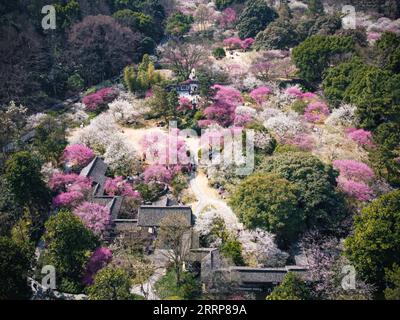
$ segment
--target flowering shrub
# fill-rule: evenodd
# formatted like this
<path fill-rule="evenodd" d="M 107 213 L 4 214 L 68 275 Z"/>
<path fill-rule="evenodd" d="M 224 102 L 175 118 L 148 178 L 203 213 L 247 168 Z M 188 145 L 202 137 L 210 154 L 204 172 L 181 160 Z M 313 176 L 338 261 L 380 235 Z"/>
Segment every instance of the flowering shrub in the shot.
<path fill-rule="evenodd" d="M 271 92 L 271 89 L 265 86 L 262 86 L 251 91 L 250 93 L 250 97 L 254 100 L 255 100 L 257 104 L 262 105 L 266 100 L 268 96 Z"/>
<path fill-rule="evenodd" d="M 113 179 L 111 178 L 107 178 L 104 187 L 105 193 L 111 196 L 125 196 L 132 197 L 138 199 L 140 199 L 140 193 L 137 191 L 133 190 L 133 189 L 132 185 L 125 181 L 124 180 L 122 176 L 119 176 Z"/>
<path fill-rule="evenodd" d="M 311 135 L 303 134 L 298 134 L 292 138 L 288 139 L 285 143 L 293 145 L 304 151 L 312 151 L 315 146 L 315 141 Z"/>
<path fill-rule="evenodd" d="M 270 117 L 264 122 L 264 126 L 269 130 L 273 131 L 280 139 L 286 138 L 293 137 L 300 133 L 304 132 L 304 125 L 301 121 L 299 116 L 295 113 L 288 113 L 286 114 L 278 110 L 277 114 Z"/>
<path fill-rule="evenodd" d="M 239 38 L 235 37 L 231 37 L 223 40 L 223 45 L 228 48 L 232 50 L 241 48 L 242 44 L 242 40 Z"/>
<path fill-rule="evenodd" d="M 211 123 L 215 122 L 224 127 L 227 127 L 234 123 L 235 115 L 235 110 L 237 106 L 243 102 L 243 100 L 239 91 L 233 88 L 223 86 L 219 85 L 215 85 L 211 87 L 215 92 L 213 99 L 215 102 L 204 110 L 204 114 Z"/>
<path fill-rule="evenodd" d="M 66 174 L 57 172 L 52 175 L 49 181 L 49 186 L 52 191 L 59 192 L 79 191 L 84 192 L 90 190 L 92 184 L 90 179 L 76 174 Z"/>
<path fill-rule="evenodd" d="M 234 9 L 230 8 L 226 8 L 226 9 L 222 11 L 221 15 L 218 17 L 218 21 L 219 25 L 223 28 L 226 28 L 231 27 L 236 20 L 237 17 L 236 12 Z"/>
<path fill-rule="evenodd" d="M 252 38 L 247 38 L 243 40 L 241 44 L 241 48 L 244 50 L 247 50 L 248 49 L 254 44 L 255 40 Z"/>
<path fill-rule="evenodd" d="M 368 201 L 374 198 L 374 193 L 370 187 L 366 184 L 362 182 L 359 182 L 351 180 L 347 180 L 346 178 L 340 177 L 337 180 L 338 186 L 342 191 L 350 197 L 354 198 L 360 201 Z"/>
<path fill-rule="evenodd" d="M 87 264 L 85 273 L 83 279 L 83 284 L 87 286 L 92 284 L 93 283 L 93 279 L 97 272 L 108 265 L 111 262 L 112 258 L 112 252 L 109 248 L 103 247 L 99 247 L 101 248 L 98 248 L 93 252 L 91 257 Z"/>
<path fill-rule="evenodd" d="M 360 181 L 364 182 L 372 180 L 375 176 L 373 170 L 367 165 L 361 162 L 356 161 L 352 160 L 334 160 L 333 163 L 333 167 L 339 171 L 341 176 L 347 179 L 351 180 Z"/>
<path fill-rule="evenodd" d="M 185 97 L 180 97 L 179 100 L 179 106 L 177 108 L 178 111 L 184 112 L 189 110 L 193 110 L 193 105 L 189 98 Z"/>
<path fill-rule="evenodd" d="M 339 170 L 340 174 L 337 179 L 338 187 L 346 194 L 350 197 L 352 197 L 360 201 L 366 201 L 370 200 L 374 197 L 374 193 L 371 188 L 366 183 L 371 182 L 375 175 L 371 168 L 367 165 L 363 163 L 352 160 L 335 160 L 333 163 L 333 167 Z"/>
<path fill-rule="evenodd" d="M 361 129 L 354 128 L 350 128 L 346 130 L 346 133 L 347 137 L 354 141 L 359 145 L 365 147 L 369 147 L 373 146 L 372 137 L 372 132 Z"/>
<path fill-rule="evenodd" d="M 118 95 L 118 93 L 112 88 L 104 88 L 92 94 L 90 94 L 84 97 L 82 101 L 85 105 L 88 111 L 95 111 L 102 107 L 114 100 Z"/>
<path fill-rule="evenodd" d="M 71 167 L 80 168 L 82 168 L 89 164 L 92 159 L 93 161 L 93 159 L 95 155 L 93 151 L 91 149 L 84 145 L 80 144 L 74 144 L 66 147 L 64 151 L 63 158 Z"/>
<path fill-rule="evenodd" d="M 174 173 L 166 167 L 162 165 L 150 165 L 144 172 L 144 179 L 146 183 L 155 182 L 170 184 L 174 176 Z"/>
<path fill-rule="evenodd" d="M 256 229 L 254 230 L 242 230 L 239 234 L 238 240 L 241 242 L 242 246 L 243 255 L 248 264 L 255 267 L 277 267 L 284 266 L 289 255 L 279 249 L 275 243 L 275 236 L 270 233 L 260 229 Z"/>
<path fill-rule="evenodd" d="M 293 96 L 297 98 L 301 98 L 303 96 L 303 92 L 302 91 L 299 87 L 295 86 L 291 87 L 290 87 L 285 90 L 285 93 L 291 96 Z"/>
<path fill-rule="evenodd" d="M 235 49 L 241 49 L 246 50 L 251 47 L 255 40 L 252 38 L 247 38 L 243 40 L 242 40 L 239 38 L 235 37 L 231 37 L 223 40 L 223 45 L 228 48 L 232 50 Z"/>
<path fill-rule="evenodd" d="M 315 102 L 310 104 L 309 104 L 305 110 L 304 117 L 308 122 L 317 123 L 324 121 L 329 114 L 329 110 L 326 104 L 319 102 Z"/>
<path fill-rule="evenodd" d="M 77 191 L 71 191 L 69 192 L 65 192 L 61 193 L 55 197 L 54 196 L 53 202 L 53 206 L 58 207 L 74 207 L 84 200 L 85 196 L 84 193 Z"/>
<path fill-rule="evenodd" d="M 138 100 L 131 99 L 132 101 L 127 100 L 120 97 L 111 103 L 109 105 L 109 111 L 113 116 L 116 122 L 122 125 L 137 123 L 140 118 L 149 110 L 145 105 Z"/>
<path fill-rule="evenodd" d="M 256 116 L 256 112 L 253 108 L 245 106 L 240 106 L 236 108 L 235 113 L 235 118 L 234 122 L 235 126 L 244 126 L 248 123 L 252 121 Z"/>
<path fill-rule="evenodd" d="M 100 235 L 105 231 L 110 222 L 110 210 L 106 207 L 96 203 L 84 202 L 74 210 L 74 214 L 78 216 L 82 221 L 86 227 L 94 232 L 95 234 Z"/>
<path fill-rule="evenodd" d="M 352 105 L 345 104 L 336 109 L 334 109 L 327 119 L 325 123 L 328 125 L 335 127 L 336 126 L 342 126 L 347 127 L 352 126 L 357 124 L 357 120 L 355 115 L 356 107 Z"/>

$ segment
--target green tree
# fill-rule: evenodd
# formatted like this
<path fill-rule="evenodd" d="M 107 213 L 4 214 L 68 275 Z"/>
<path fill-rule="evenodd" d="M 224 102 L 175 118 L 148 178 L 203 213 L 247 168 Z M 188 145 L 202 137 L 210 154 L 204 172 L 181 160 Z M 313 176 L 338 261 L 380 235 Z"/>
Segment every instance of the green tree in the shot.
<path fill-rule="evenodd" d="M 400 191 L 396 190 L 379 197 L 367 206 L 361 210 L 361 213 L 355 216 L 354 225 L 354 233 L 345 240 L 345 254 L 354 266 L 361 277 L 370 283 L 375 284 L 381 291 L 385 286 L 385 268 L 391 268 L 395 263 L 400 264 Z"/>
<path fill-rule="evenodd" d="M 304 214 L 298 203 L 298 188 L 285 179 L 273 174 L 255 173 L 248 177 L 240 183 L 232 195 L 229 203 L 236 214 L 246 227 L 251 228 L 262 228 L 273 233 L 277 234 L 277 239 L 280 244 L 286 245 L 295 239 L 299 232 L 304 231 Z"/>
<path fill-rule="evenodd" d="M 373 165 L 376 172 L 394 186 L 400 186 L 400 164 L 397 160 L 400 149 L 399 140 L 400 142 L 400 124 L 391 122 L 389 122 L 380 124 L 374 132 L 374 136 L 375 148 L 372 149 L 369 154 L 369 158 Z"/>
<path fill-rule="evenodd" d="M 2 236 L 0 239 L 0 298 L 1 300 L 29 299 L 31 293 L 27 283 L 27 277 L 31 268 L 31 256 L 23 249 L 10 239 Z"/>
<path fill-rule="evenodd" d="M 187 33 L 190 29 L 192 24 L 193 24 L 194 20 L 193 16 L 189 15 L 186 15 L 180 12 L 176 12 L 167 19 L 166 30 L 167 33 L 171 35 L 180 37 Z"/>
<path fill-rule="evenodd" d="M 127 272 L 120 268 L 110 265 L 100 270 L 95 276 L 93 285 L 87 288 L 88 295 L 90 300 L 136 300 L 140 299 L 139 297 L 130 293 L 131 283 L 132 283 Z"/>
<path fill-rule="evenodd" d="M 62 121 L 60 121 L 49 115 L 35 130 L 36 133 L 33 144 L 35 149 L 43 160 L 49 162 L 56 164 L 58 163 L 68 142 L 66 138 L 66 124 Z"/>
<path fill-rule="evenodd" d="M 225 52 L 224 48 L 220 47 L 218 47 L 214 49 L 212 53 L 215 58 L 217 59 L 221 59 L 225 57 L 226 56 L 226 52 Z"/>
<path fill-rule="evenodd" d="M 269 173 L 276 174 L 293 184 L 298 189 L 298 195 L 299 207 L 303 209 L 307 228 L 317 228 L 336 231 L 346 212 L 343 198 L 336 192 L 336 175 L 332 167 L 325 164 L 316 157 L 311 154 L 303 152 L 286 152 L 277 154 L 272 157 L 268 158 L 260 165 L 259 170 Z"/>
<path fill-rule="evenodd" d="M 271 294 L 266 297 L 266 300 L 309 300 L 311 296 L 310 290 L 304 280 L 302 280 L 299 276 L 292 272 L 288 272 L 285 276 L 283 281 L 279 286 L 275 287 Z"/>
<path fill-rule="evenodd" d="M 293 61 L 299 69 L 299 76 L 304 80 L 311 84 L 318 83 L 322 78 L 324 72 L 333 62 L 335 57 L 338 61 L 340 55 L 352 53 L 354 49 L 354 40 L 350 37 L 328 36 L 323 36 L 317 35 L 307 39 L 293 50 Z"/>
<path fill-rule="evenodd" d="M 396 122 L 400 120 L 400 86 L 399 88 L 400 75 L 395 75 L 387 71 L 371 66 L 362 73 L 358 73 L 347 89 L 345 95 L 345 100 L 357 106 L 357 114 L 359 118 L 361 126 L 368 129 L 376 129 L 380 124 L 391 121 Z"/>
<path fill-rule="evenodd" d="M 388 300 L 400 300 L 400 266 L 396 264 L 389 270 L 386 270 L 385 276 L 387 281 L 389 285 L 384 291 L 385 299 Z"/>
<path fill-rule="evenodd" d="M 329 101 L 331 105 L 338 107 L 343 101 L 346 93 L 346 91 L 349 86 L 359 74 L 364 73 L 368 67 L 359 57 L 355 57 L 348 61 L 344 62 L 337 66 L 333 68 L 329 68 L 326 72 L 322 85 L 325 95 Z"/>
<path fill-rule="evenodd" d="M 380 39 L 376 42 L 375 46 L 379 54 L 378 59 L 379 59 L 378 63 L 385 68 L 385 69 L 394 73 L 400 73 L 400 36 L 393 32 L 385 32 Z"/>
<path fill-rule="evenodd" d="M 56 216 L 52 216 L 45 224 L 46 232 L 43 237 L 46 244 L 46 250 L 45 252 L 46 262 L 55 266 L 59 283 L 70 283 L 74 284 L 76 288 L 80 287 L 81 278 L 85 269 L 86 264 L 91 256 L 91 252 L 99 245 L 99 240 L 92 232 L 85 227 L 80 219 L 69 211 L 60 211 Z"/>
<path fill-rule="evenodd" d="M 50 192 L 43 180 L 40 161 L 30 153 L 25 151 L 21 151 L 12 155 L 6 163 L 6 171 L 4 176 L 6 180 L 10 192 L 13 196 L 16 204 L 28 211 L 32 222 L 32 235 L 33 239 L 38 240 L 42 232 L 43 224 L 47 216 L 51 201 Z"/>
<path fill-rule="evenodd" d="M 248 0 L 245 7 L 238 19 L 237 28 L 239 32 L 239 37 L 243 39 L 251 37 L 255 37 L 258 33 L 266 28 L 270 22 L 274 21 L 278 16 L 276 12 L 271 8 L 267 4 L 264 0 Z"/>
<path fill-rule="evenodd" d="M 194 278 L 196 277 L 187 271 L 182 274 L 182 278 L 179 285 L 176 284 L 176 275 L 174 271 L 168 270 L 165 276 L 158 280 L 155 285 L 155 289 L 158 295 L 161 299 L 174 300 L 185 300 L 183 299 L 191 300 L 199 298 L 201 295 L 201 285 L 198 279 Z"/>
<path fill-rule="evenodd" d="M 294 27 L 289 21 L 283 21 L 280 19 L 269 24 L 267 28 L 263 31 L 257 34 L 256 38 L 255 47 L 258 49 L 275 49 L 286 50 L 298 44 L 298 37 Z"/>

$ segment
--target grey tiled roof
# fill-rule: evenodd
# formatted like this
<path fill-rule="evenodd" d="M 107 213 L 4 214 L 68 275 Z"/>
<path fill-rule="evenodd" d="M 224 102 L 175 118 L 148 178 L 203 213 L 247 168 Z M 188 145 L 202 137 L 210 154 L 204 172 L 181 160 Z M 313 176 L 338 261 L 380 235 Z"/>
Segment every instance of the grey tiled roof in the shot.
<path fill-rule="evenodd" d="M 103 197 L 95 197 L 93 198 L 93 202 L 107 207 L 110 211 L 111 218 L 111 222 L 118 218 L 118 215 L 121 208 L 123 198 L 121 197 L 109 197 L 105 196 Z"/>
<path fill-rule="evenodd" d="M 100 196 L 104 194 L 104 185 L 106 177 L 105 175 L 107 170 L 107 165 L 101 158 L 97 157 L 96 157 L 84 168 L 83 168 L 80 174 L 82 176 L 90 178 L 96 185 L 94 189 L 93 195 L 96 196 Z"/>
<path fill-rule="evenodd" d="M 160 226 L 161 220 L 169 215 L 176 214 L 182 215 L 184 217 L 185 221 L 187 227 L 191 227 L 194 223 L 191 208 L 186 206 L 170 206 L 166 207 L 162 206 L 152 206 L 144 205 L 139 208 L 138 217 L 138 226 L 147 227 L 156 227 Z"/>
<path fill-rule="evenodd" d="M 281 283 L 288 272 L 293 272 L 297 274 L 305 280 L 309 279 L 308 278 L 308 272 L 307 268 L 295 266 L 288 266 L 281 268 L 260 268 L 238 267 L 231 267 L 228 271 L 236 273 L 239 277 L 241 285 L 247 286 L 256 284 L 259 285 L 265 285 L 277 283 Z"/>

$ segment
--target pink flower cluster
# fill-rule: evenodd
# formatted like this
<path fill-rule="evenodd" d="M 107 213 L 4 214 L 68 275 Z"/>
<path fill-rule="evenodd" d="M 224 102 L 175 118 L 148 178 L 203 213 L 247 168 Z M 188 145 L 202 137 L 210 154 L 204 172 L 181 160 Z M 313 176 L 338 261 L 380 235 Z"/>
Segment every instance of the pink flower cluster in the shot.
<path fill-rule="evenodd" d="M 105 247 L 100 247 L 95 250 L 92 254 L 88 263 L 87 264 L 85 273 L 83 278 L 82 283 L 87 286 L 92 284 L 93 283 L 93 279 L 97 272 L 104 268 L 105 267 L 111 262 L 112 258 L 112 252 L 109 248 Z"/>
<path fill-rule="evenodd" d="M 112 88 L 104 88 L 92 94 L 90 94 L 84 97 L 82 101 L 83 103 L 86 107 L 88 111 L 95 111 L 104 106 L 108 103 L 112 102 L 118 95 L 118 93 Z"/>
<path fill-rule="evenodd" d="M 286 89 L 285 92 L 286 94 L 299 99 L 309 100 L 313 100 L 317 99 L 317 95 L 313 93 L 309 92 L 303 93 L 303 91 L 299 88 L 297 86 L 293 86 Z"/>
<path fill-rule="evenodd" d="M 214 102 L 208 107 L 204 110 L 204 114 L 209 122 L 209 124 L 213 123 L 217 123 L 223 127 L 227 127 L 234 123 L 235 115 L 235 111 L 237 106 L 243 102 L 243 100 L 239 91 L 233 88 L 220 85 L 215 85 L 211 87 L 214 91 L 215 89 L 215 94 L 213 98 Z"/>
<path fill-rule="evenodd" d="M 104 187 L 105 193 L 111 196 L 123 196 L 132 197 L 139 200 L 141 197 L 139 192 L 134 190 L 133 189 L 132 185 L 125 181 L 123 177 L 119 176 L 113 179 L 111 178 L 107 178 Z"/>
<path fill-rule="evenodd" d="M 179 106 L 177 108 L 178 111 L 184 112 L 189 110 L 193 110 L 193 105 L 191 101 L 186 97 L 180 97 L 179 100 Z"/>
<path fill-rule="evenodd" d="M 271 92 L 271 89 L 265 86 L 262 86 L 255 89 L 250 92 L 250 97 L 254 100 L 255 100 L 257 104 L 261 105 L 266 101 L 268 96 Z"/>
<path fill-rule="evenodd" d="M 337 179 L 338 187 L 346 194 L 350 197 L 354 198 L 360 201 L 366 201 L 371 200 L 374 196 L 373 190 L 369 187 L 368 183 L 371 182 L 375 175 L 372 169 L 367 165 L 363 163 L 352 160 L 335 160 L 333 163 L 333 167 L 341 173 Z"/>
<path fill-rule="evenodd" d="M 329 111 L 328 107 L 325 103 L 319 102 L 314 102 L 309 104 L 305 110 L 304 117 L 306 121 L 314 123 L 319 123 L 325 120 L 328 115 L 329 115 Z"/>
<path fill-rule="evenodd" d="M 219 16 L 218 21 L 219 25 L 223 28 L 226 28 L 232 26 L 234 22 L 235 22 L 237 17 L 236 12 L 234 9 L 230 8 L 226 8 L 226 9 L 222 11 L 221 15 Z"/>
<path fill-rule="evenodd" d="M 74 214 L 78 216 L 82 221 L 86 227 L 94 232 L 95 234 L 100 235 L 105 231 L 110 222 L 110 210 L 106 207 L 96 203 L 84 202 L 74 210 Z"/>
<path fill-rule="evenodd" d="M 314 149 L 315 145 L 315 141 L 311 135 L 303 134 L 299 134 L 292 138 L 291 138 L 284 142 L 285 143 L 293 145 L 304 151 L 311 151 Z"/>
<path fill-rule="evenodd" d="M 346 134 L 348 138 L 354 141 L 359 145 L 365 147 L 372 147 L 373 145 L 372 137 L 372 133 L 363 129 L 351 128 L 350 128 L 346 130 Z"/>
<path fill-rule="evenodd" d="M 150 165 L 144 172 L 144 181 L 147 183 L 154 182 L 159 183 L 170 184 L 175 174 L 173 171 L 162 165 Z"/>
<path fill-rule="evenodd" d="M 246 50 L 252 46 L 255 41 L 253 38 L 247 38 L 243 40 L 237 37 L 230 37 L 232 38 L 227 38 L 223 40 L 223 45 L 227 47 L 232 50 L 235 49 L 241 49 Z"/>
<path fill-rule="evenodd" d="M 95 155 L 93 151 L 89 148 L 84 145 L 78 144 L 73 144 L 75 145 L 70 145 L 65 148 L 63 155 L 63 159 L 72 167 L 78 168 L 82 168 L 90 163 L 90 162 L 94 157 Z"/>
<path fill-rule="evenodd" d="M 49 187 L 53 190 L 60 193 L 54 197 L 53 202 L 54 207 L 74 207 L 84 200 L 90 191 L 92 184 L 90 179 L 74 174 L 55 173 L 51 178 L 49 182 Z"/>

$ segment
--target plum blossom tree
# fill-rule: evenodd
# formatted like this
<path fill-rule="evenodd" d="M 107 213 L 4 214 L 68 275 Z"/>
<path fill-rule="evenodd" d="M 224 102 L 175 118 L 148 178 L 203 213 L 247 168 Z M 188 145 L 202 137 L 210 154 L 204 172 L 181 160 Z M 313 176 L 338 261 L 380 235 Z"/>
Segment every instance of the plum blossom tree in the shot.
<path fill-rule="evenodd" d="M 95 155 L 93 151 L 91 149 L 84 145 L 80 144 L 74 144 L 66 147 L 64 151 L 63 157 L 64 161 L 66 161 L 69 166 L 75 168 L 79 169 L 84 167 L 89 164 L 92 159 L 93 159 Z"/>
<path fill-rule="evenodd" d="M 277 135 L 279 139 L 282 139 L 297 136 L 295 135 L 299 134 L 305 131 L 305 127 L 299 116 L 295 112 L 285 114 L 277 109 L 276 115 L 271 116 L 264 122 L 264 126 L 269 130 L 273 131 Z"/>
<path fill-rule="evenodd" d="M 209 122 L 214 122 L 224 127 L 228 127 L 234 122 L 235 116 L 235 111 L 237 106 L 243 102 L 243 99 L 239 91 L 233 88 L 220 85 L 215 85 L 211 87 L 215 92 L 213 99 L 213 104 L 208 107 L 204 110 L 204 114 Z"/>
<path fill-rule="evenodd" d="M 238 239 L 242 245 L 242 253 L 245 259 L 249 265 L 257 267 L 279 267 L 284 266 L 289 255 L 279 249 L 275 243 L 275 236 L 268 232 L 257 228 L 253 230 L 241 230 L 239 234 Z"/>
<path fill-rule="evenodd" d="M 367 165 L 363 163 L 352 160 L 335 160 L 333 163 L 333 167 L 338 170 L 339 170 L 340 174 L 337 179 L 338 187 L 346 194 L 350 197 L 356 199 L 360 201 L 368 201 L 372 199 L 375 195 L 373 191 L 367 184 L 371 182 L 375 175 L 372 169 Z"/>
<path fill-rule="evenodd" d="M 347 137 L 352 140 L 356 142 L 359 146 L 366 147 L 372 147 L 373 145 L 372 137 L 372 133 L 369 131 L 362 129 L 352 128 L 348 128 L 345 132 Z"/>
<path fill-rule="evenodd" d="M 375 176 L 374 172 L 369 166 L 364 163 L 352 160 L 334 160 L 333 163 L 333 167 L 339 171 L 341 175 L 347 179 L 351 179 L 351 180 L 367 182 L 372 180 Z"/>
<path fill-rule="evenodd" d="M 359 182 L 351 180 L 349 180 L 343 177 L 339 176 L 337 180 L 338 187 L 347 195 L 352 198 L 354 198 L 360 201 L 368 201 L 374 198 L 374 196 L 375 196 L 373 191 L 368 185 L 363 182 Z"/>
<path fill-rule="evenodd" d="M 265 86 L 263 86 L 255 89 L 250 92 L 250 97 L 254 100 L 255 100 L 257 104 L 262 105 L 266 100 L 268 96 L 271 92 L 271 89 Z"/>
<path fill-rule="evenodd" d="M 343 105 L 342 105 L 338 108 L 333 110 L 332 112 L 327 119 L 325 123 L 326 124 L 333 127 L 339 126 L 348 127 L 353 126 L 358 124 L 357 118 L 356 115 L 356 107 L 353 105 L 345 104 Z"/>
<path fill-rule="evenodd" d="M 140 193 L 137 191 L 133 190 L 133 186 L 123 179 L 122 175 L 117 177 L 113 179 L 111 178 L 107 178 L 104 187 L 105 193 L 111 196 L 125 196 L 132 197 L 136 199 L 140 199 Z"/>
<path fill-rule="evenodd" d="M 137 151 L 135 149 L 131 144 L 127 143 L 125 139 L 120 135 L 115 135 L 112 140 L 106 148 L 104 155 L 104 160 L 107 164 L 110 170 L 116 175 L 128 176 L 137 173 L 140 169 L 140 165 Z"/>
<path fill-rule="evenodd" d="M 236 37 L 231 37 L 223 40 L 223 45 L 229 49 L 230 50 L 240 49 L 242 46 L 242 41 L 240 38 Z"/>
<path fill-rule="evenodd" d="M 315 103 L 310 103 L 306 108 L 305 110 L 304 117 L 308 122 L 317 123 L 323 122 L 329 114 L 329 110 L 327 105 L 325 103 L 319 102 L 313 102 Z"/>
<path fill-rule="evenodd" d="M 113 255 L 111 250 L 109 248 L 105 247 L 100 247 L 95 250 L 92 254 L 86 266 L 85 275 L 84 273 L 83 279 L 82 281 L 85 286 L 88 286 L 93 284 L 93 280 L 96 273 L 108 265 L 112 260 Z"/>
<path fill-rule="evenodd" d="M 226 8 L 226 9 L 222 11 L 220 16 L 218 18 L 218 20 L 217 20 L 220 26 L 221 27 L 225 29 L 228 28 L 232 27 L 237 18 L 237 16 L 236 11 L 232 8 Z"/>
<path fill-rule="evenodd" d="M 150 165 L 144 172 L 144 179 L 146 183 L 155 182 L 167 184 L 170 184 L 174 176 L 174 173 L 166 167 L 162 165 Z"/>
<path fill-rule="evenodd" d="M 78 216 L 82 221 L 87 228 L 91 230 L 94 234 L 98 235 L 102 235 L 108 226 L 110 222 L 110 210 L 106 207 L 96 203 L 84 202 L 74 210 L 74 214 Z"/>
<path fill-rule="evenodd" d="M 311 135 L 300 133 L 291 138 L 284 140 L 284 143 L 290 144 L 295 146 L 304 151 L 312 151 L 315 146 L 315 141 L 314 139 Z"/>
<path fill-rule="evenodd" d="M 104 88 L 92 94 L 90 94 L 84 97 L 82 101 L 83 103 L 86 107 L 88 111 L 96 111 L 104 107 L 109 103 L 113 101 L 118 95 L 118 93 L 115 89 L 111 88 Z"/>
<path fill-rule="evenodd" d="M 149 111 L 145 104 L 135 99 L 128 100 L 120 97 L 120 98 L 116 100 L 109 104 L 109 111 L 113 116 L 116 122 L 121 125 L 126 125 L 131 124 L 138 123 L 143 115 Z"/>
<path fill-rule="evenodd" d="M 234 125 L 239 127 L 243 127 L 244 126 L 255 119 L 257 114 L 256 110 L 250 107 L 244 106 L 240 106 L 236 108 L 235 113 Z"/>

